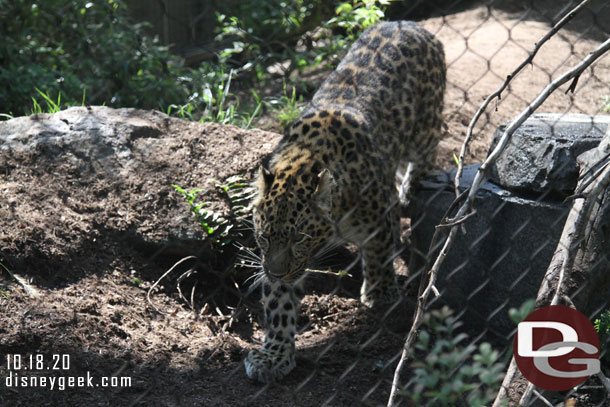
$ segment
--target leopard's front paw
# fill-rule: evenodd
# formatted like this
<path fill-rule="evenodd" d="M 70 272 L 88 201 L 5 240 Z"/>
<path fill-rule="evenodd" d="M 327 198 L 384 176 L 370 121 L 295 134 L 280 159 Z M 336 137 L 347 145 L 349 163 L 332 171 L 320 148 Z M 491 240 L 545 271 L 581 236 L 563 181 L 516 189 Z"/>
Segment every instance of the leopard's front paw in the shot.
<path fill-rule="evenodd" d="M 282 378 L 295 368 L 296 364 L 293 352 L 282 353 L 265 349 L 256 349 L 250 351 L 244 361 L 247 376 L 251 379 L 264 383 L 272 382 Z"/>

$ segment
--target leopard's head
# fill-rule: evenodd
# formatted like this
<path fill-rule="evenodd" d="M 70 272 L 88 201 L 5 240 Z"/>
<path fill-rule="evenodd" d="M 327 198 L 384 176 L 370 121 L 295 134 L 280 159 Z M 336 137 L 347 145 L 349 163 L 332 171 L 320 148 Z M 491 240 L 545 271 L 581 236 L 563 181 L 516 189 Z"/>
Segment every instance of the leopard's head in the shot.
<path fill-rule="evenodd" d="M 326 169 L 322 169 L 319 163 L 304 162 L 298 163 L 291 161 L 285 165 L 275 164 L 273 170 L 263 165 L 260 170 L 257 182 L 258 194 L 254 203 L 253 216 L 255 237 L 261 252 L 262 267 L 268 276 L 291 282 L 297 279 L 308 265 L 310 260 L 321 246 L 332 234 L 334 230 L 332 218 L 332 194 L 334 183 L 331 173 Z"/>

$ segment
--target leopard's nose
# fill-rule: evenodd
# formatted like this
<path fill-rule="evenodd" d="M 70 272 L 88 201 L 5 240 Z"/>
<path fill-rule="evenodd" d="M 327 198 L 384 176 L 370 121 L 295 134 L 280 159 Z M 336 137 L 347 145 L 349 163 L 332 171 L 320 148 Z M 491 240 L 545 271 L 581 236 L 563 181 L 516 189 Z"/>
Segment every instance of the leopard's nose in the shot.
<path fill-rule="evenodd" d="M 286 256 L 283 254 L 278 255 L 266 256 L 263 260 L 263 267 L 265 272 L 272 275 L 272 276 L 279 277 L 285 274 L 288 270 L 286 262 Z"/>

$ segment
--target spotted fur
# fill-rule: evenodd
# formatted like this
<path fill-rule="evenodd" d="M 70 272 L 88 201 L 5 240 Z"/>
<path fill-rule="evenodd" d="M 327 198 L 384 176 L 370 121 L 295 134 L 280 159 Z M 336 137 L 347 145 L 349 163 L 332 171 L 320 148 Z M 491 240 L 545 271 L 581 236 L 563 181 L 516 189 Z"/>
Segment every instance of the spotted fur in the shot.
<path fill-rule="evenodd" d="M 396 299 L 401 295 L 396 282 L 392 261 L 397 252 L 399 218 L 396 173 L 406 173 L 401 191 L 402 199 L 408 195 L 413 180 L 432 163 L 440 134 L 445 76 L 444 52 L 441 43 L 432 35 L 413 22 L 387 22 L 378 24 L 363 33 L 337 68 L 322 85 L 301 117 L 293 123 L 268 162 L 262 165 L 258 181 L 258 196 L 254 205 L 255 236 L 262 253 L 262 264 L 266 277 L 263 288 L 266 327 L 263 347 L 250 352 L 245 360 L 247 375 L 262 382 L 269 382 L 283 377 L 295 367 L 296 312 L 299 301 L 298 286 L 304 271 L 320 252 L 331 246 L 348 242 L 355 243 L 361 250 L 364 275 L 360 301 L 370 308 Z"/>

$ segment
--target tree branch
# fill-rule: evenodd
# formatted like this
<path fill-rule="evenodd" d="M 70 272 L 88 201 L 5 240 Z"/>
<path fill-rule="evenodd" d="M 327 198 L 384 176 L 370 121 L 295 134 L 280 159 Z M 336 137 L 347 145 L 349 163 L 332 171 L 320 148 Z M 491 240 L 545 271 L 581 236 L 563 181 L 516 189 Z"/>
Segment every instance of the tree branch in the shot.
<path fill-rule="evenodd" d="M 456 214 L 454 222 L 458 222 L 471 211 L 476 195 L 486 176 L 488 169 L 494 164 L 509 142 L 513 134 L 534 111 L 559 87 L 579 75 L 588 67 L 610 49 L 610 38 L 609 38 L 574 67 L 550 83 L 505 130 L 495 148 L 479 168 L 472 183 L 469 193 Z M 412 326 L 405 341 L 400 359 L 394 374 L 390 396 L 387 405 L 394 406 L 399 392 L 401 371 L 408 357 L 408 353 L 416 336 L 423 315 L 423 311 L 429 295 L 433 290 L 438 273 L 455 241 L 459 223 L 450 227 L 449 233 L 442 248 L 429 272 L 429 281 L 424 291 L 418 298 L 418 305 Z"/>
<path fill-rule="evenodd" d="M 500 99 L 502 92 L 506 89 L 509 84 L 527 65 L 531 64 L 539 49 L 566 24 L 574 18 L 591 0 L 585 0 L 569 12 L 559 21 L 536 43 L 534 48 L 527 58 L 512 72 L 507 76 L 504 82 L 497 91 L 488 96 L 484 102 L 477 111 L 469 124 L 466 136 L 461 149 L 458 161 L 458 167 L 454 182 L 456 197 L 459 193 L 459 185 L 463 170 L 463 166 L 465 155 L 472 137 L 473 130 L 480 117 L 484 112 L 492 101 L 496 98 Z M 577 80 L 571 84 L 575 87 Z"/>
<path fill-rule="evenodd" d="M 610 167 L 606 166 L 604 171 L 584 189 L 585 198 L 574 201 L 569 214 L 556 250 L 542 282 L 536 301 L 538 306 L 547 305 L 558 305 L 561 298 L 566 296 L 566 285 L 574 268 L 575 257 L 585 237 L 585 233 L 591 222 L 591 213 L 595 204 L 599 201 L 600 197 L 608 188 L 610 184 Z M 536 392 L 533 384 L 529 382 L 520 400 L 520 405 L 528 405 L 531 398 Z M 555 291 L 549 304 L 544 303 L 548 300 L 549 293 Z M 584 180 L 582 176 L 578 187 L 578 190 Z M 510 386 L 510 382 L 506 384 Z"/>

